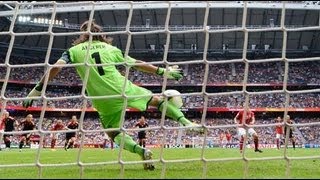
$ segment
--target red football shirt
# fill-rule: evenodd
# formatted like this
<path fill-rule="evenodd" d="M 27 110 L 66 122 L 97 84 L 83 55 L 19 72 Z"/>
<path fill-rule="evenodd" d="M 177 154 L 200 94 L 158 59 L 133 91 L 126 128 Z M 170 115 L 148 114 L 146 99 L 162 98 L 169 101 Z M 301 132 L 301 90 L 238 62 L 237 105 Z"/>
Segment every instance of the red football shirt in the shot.
<path fill-rule="evenodd" d="M 53 131 L 62 130 L 64 129 L 64 125 L 62 124 L 55 124 L 52 129 Z"/>
<path fill-rule="evenodd" d="M 247 111 L 246 120 L 245 119 L 245 124 L 250 124 L 250 121 L 251 123 L 253 116 L 254 118 L 254 113 L 251 111 Z M 244 115 L 244 111 L 239 111 L 237 115 L 237 119 L 239 120 L 239 124 L 242 124 L 243 123 Z"/>
<path fill-rule="evenodd" d="M 279 134 L 283 134 L 283 130 L 282 125 L 278 125 L 277 127 L 276 125 L 276 133 Z"/>
<path fill-rule="evenodd" d="M 227 133 L 226 136 L 227 141 L 230 141 L 231 139 L 231 134 L 229 133 Z"/>

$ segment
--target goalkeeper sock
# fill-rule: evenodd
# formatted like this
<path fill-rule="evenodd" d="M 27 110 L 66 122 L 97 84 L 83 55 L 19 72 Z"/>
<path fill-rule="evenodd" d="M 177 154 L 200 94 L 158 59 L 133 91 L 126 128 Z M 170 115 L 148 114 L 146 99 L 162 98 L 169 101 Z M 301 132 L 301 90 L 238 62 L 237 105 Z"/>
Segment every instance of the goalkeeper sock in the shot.
<path fill-rule="evenodd" d="M 136 153 L 142 156 L 143 156 L 144 150 L 141 146 L 136 143 L 129 135 L 125 134 L 124 137 L 124 149 L 129 151 L 133 153 Z M 120 134 L 117 135 L 114 139 L 115 143 L 120 146 L 121 145 L 121 141 L 123 137 L 121 132 Z"/>
<path fill-rule="evenodd" d="M 190 124 L 191 122 L 187 119 L 186 119 L 184 115 L 181 111 L 180 109 L 179 109 L 174 105 L 170 102 L 167 102 L 166 116 L 168 116 L 168 117 L 173 119 L 174 120 L 183 124 L 184 125 Z M 158 109 L 162 112 L 164 109 L 164 101 L 161 101 L 158 107 Z"/>

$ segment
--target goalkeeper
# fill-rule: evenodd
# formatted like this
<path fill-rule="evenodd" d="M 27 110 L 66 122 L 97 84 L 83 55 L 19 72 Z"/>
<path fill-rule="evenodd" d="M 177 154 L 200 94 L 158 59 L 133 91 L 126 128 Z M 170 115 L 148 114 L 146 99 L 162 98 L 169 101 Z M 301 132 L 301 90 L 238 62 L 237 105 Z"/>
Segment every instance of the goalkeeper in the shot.
<path fill-rule="evenodd" d="M 127 106 L 137 109 L 144 112 L 150 106 L 157 107 L 160 111 L 164 111 L 164 98 L 159 96 L 153 96 L 152 92 L 142 87 L 137 86 L 124 77 L 120 73 L 116 68 L 115 63 L 126 63 L 130 66 L 138 70 L 143 72 L 165 76 L 170 79 L 180 80 L 183 76 L 179 68 L 168 68 L 168 69 L 157 67 L 142 61 L 134 59 L 130 57 L 124 58 L 120 49 L 111 45 L 113 39 L 102 35 L 92 35 L 92 42 L 89 47 L 89 33 L 85 33 L 80 35 L 73 43 L 71 48 L 64 52 L 59 60 L 54 65 L 82 63 L 86 62 L 91 65 L 101 65 L 99 66 L 88 66 L 83 65 L 75 67 L 81 79 L 84 81 L 86 72 L 86 68 L 89 68 L 89 76 L 86 86 L 86 90 L 89 97 L 105 96 L 109 95 L 118 95 L 118 97 L 106 98 L 93 98 L 92 103 L 95 109 L 98 111 L 100 120 L 105 129 L 112 128 L 119 128 L 122 112 L 124 109 L 125 98 L 121 96 L 123 89 L 127 99 Z M 148 149 L 146 149 L 137 144 L 130 136 L 119 131 L 106 132 L 110 138 L 119 146 L 124 139 L 124 148 L 130 152 L 139 154 L 143 160 L 148 160 L 152 159 L 152 152 Z M 172 104 L 167 102 L 166 116 L 186 126 L 191 130 L 201 132 L 204 130 L 196 124 L 189 121 L 180 110 Z M 45 75 L 41 79 L 28 95 L 28 97 L 32 97 L 41 96 Z M 53 79 L 59 72 L 62 66 L 49 68 L 49 81 Z M 90 29 L 92 33 L 102 32 L 102 27 L 92 21 Z M 80 31 L 87 31 L 89 23 L 89 21 L 85 21 L 80 27 Z M 28 99 L 22 103 L 25 108 L 32 106 L 32 99 Z M 144 169 L 149 170 L 155 169 L 152 163 L 144 163 Z M 88 59 L 86 60 L 88 49 L 90 47 Z M 139 97 L 131 97 L 133 96 L 141 96 Z"/>

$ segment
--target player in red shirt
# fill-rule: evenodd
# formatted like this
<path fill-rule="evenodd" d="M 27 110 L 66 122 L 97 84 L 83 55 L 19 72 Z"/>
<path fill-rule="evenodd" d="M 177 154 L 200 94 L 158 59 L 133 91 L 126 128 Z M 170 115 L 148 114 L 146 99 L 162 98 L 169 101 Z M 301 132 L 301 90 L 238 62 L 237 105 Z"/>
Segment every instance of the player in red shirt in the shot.
<path fill-rule="evenodd" d="M 225 135 L 223 130 L 222 130 L 219 136 L 219 141 L 220 147 L 223 147 L 223 142 Z"/>
<path fill-rule="evenodd" d="M 280 144 L 281 140 L 283 137 L 284 130 L 284 126 L 282 124 L 280 125 L 275 126 L 276 134 L 276 142 L 277 148 L 279 151 L 280 147 Z M 276 123 L 282 123 L 282 120 L 280 116 L 278 118 L 277 116 Z"/>
<path fill-rule="evenodd" d="M 55 131 L 63 130 L 67 129 L 63 123 L 62 120 L 57 120 L 57 122 L 52 126 L 51 131 Z M 51 151 L 52 149 L 54 152 L 55 148 L 54 150 L 56 142 L 56 141 L 59 134 L 58 133 L 54 133 L 54 132 L 51 135 Z"/>
<path fill-rule="evenodd" d="M 226 147 L 230 146 L 231 144 L 232 135 L 231 134 L 229 131 L 230 130 L 226 130 L 225 134 L 227 142 Z"/>
<path fill-rule="evenodd" d="M 255 117 L 254 112 L 253 112 L 248 108 L 246 111 L 246 115 L 245 117 L 244 110 L 238 112 L 234 119 L 235 124 L 239 125 L 237 127 L 237 129 L 238 135 L 240 139 L 240 144 L 239 142 L 240 149 L 240 153 L 242 153 L 243 145 L 244 141 L 244 137 L 246 134 L 246 130 L 243 124 L 252 125 L 255 123 Z M 248 128 L 248 131 L 249 137 L 253 137 L 255 149 L 255 152 L 259 152 L 262 153 L 262 152 L 258 147 L 259 143 L 259 139 L 257 134 L 255 130 L 252 128 Z M 244 118 L 246 118 L 245 120 L 244 122 Z"/>

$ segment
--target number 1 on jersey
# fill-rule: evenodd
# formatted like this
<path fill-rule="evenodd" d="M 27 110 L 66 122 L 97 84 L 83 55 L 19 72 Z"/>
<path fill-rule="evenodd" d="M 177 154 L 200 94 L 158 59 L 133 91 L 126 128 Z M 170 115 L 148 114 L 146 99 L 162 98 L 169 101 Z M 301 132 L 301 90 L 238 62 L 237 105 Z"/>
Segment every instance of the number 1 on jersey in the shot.
<path fill-rule="evenodd" d="M 99 52 L 96 52 L 94 53 L 90 56 L 94 59 L 95 59 L 96 64 L 99 64 L 97 65 L 101 64 L 101 60 Z M 101 76 L 105 75 L 105 73 L 102 66 L 98 66 L 97 68 L 100 75 Z"/>

